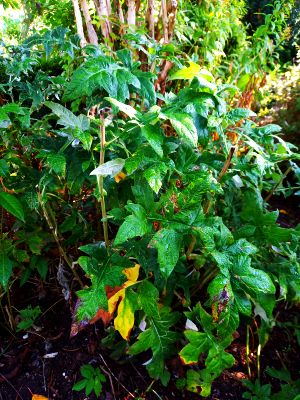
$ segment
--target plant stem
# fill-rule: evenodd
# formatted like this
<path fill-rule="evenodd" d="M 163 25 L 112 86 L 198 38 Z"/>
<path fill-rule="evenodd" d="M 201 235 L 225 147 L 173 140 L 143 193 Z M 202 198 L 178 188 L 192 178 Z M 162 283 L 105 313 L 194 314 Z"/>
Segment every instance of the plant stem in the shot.
<path fill-rule="evenodd" d="M 224 164 L 222 169 L 219 174 L 217 178 L 217 181 L 219 184 L 222 178 L 226 173 L 231 163 L 231 161 L 235 152 L 236 148 L 235 146 L 232 146 L 229 151 L 228 157 L 227 158 Z M 212 201 L 211 200 L 207 200 L 206 204 L 204 206 L 204 214 L 208 214 L 212 205 Z"/>
<path fill-rule="evenodd" d="M 8 315 L 10 327 L 13 331 L 15 330 L 16 326 L 15 319 L 14 321 L 13 315 L 11 301 L 10 292 L 9 287 L 6 293 L 8 303 L 8 307 L 6 307 L 6 310 Z"/>
<path fill-rule="evenodd" d="M 229 167 L 233 156 L 235 152 L 236 148 L 235 146 L 234 146 L 230 148 L 228 156 L 219 175 L 217 179 L 218 182 L 220 182 L 222 178 L 225 174 L 227 171 Z"/>
<path fill-rule="evenodd" d="M 289 167 L 286 171 L 281 178 L 279 182 L 277 182 L 277 183 L 269 193 L 264 200 L 265 202 L 269 202 L 268 201 L 277 189 L 282 183 L 283 181 L 292 169 L 292 167 Z"/>
<path fill-rule="evenodd" d="M 107 248 L 109 247 L 108 228 L 107 217 L 105 201 L 104 192 L 103 180 L 103 176 L 101 175 L 97 175 L 97 182 L 100 195 L 100 200 L 102 216 L 102 220 L 104 236 L 104 240 Z M 100 115 L 100 121 L 101 119 L 100 128 L 100 158 L 99 165 L 102 165 L 104 163 L 105 155 L 106 136 L 105 135 L 104 113 L 101 110 Z"/>
<path fill-rule="evenodd" d="M 189 260 L 190 260 L 190 256 L 193 251 L 194 248 L 196 243 L 196 237 L 193 235 L 192 234 L 191 241 L 186 252 L 186 259 Z"/>
<path fill-rule="evenodd" d="M 3 207 L 0 207 L 0 238 L 2 238 L 3 234 L 3 228 L 4 212 Z"/>
<path fill-rule="evenodd" d="M 249 325 L 247 325 L 246 334 L 246 359 L 248 374 L 250 380 L 251 378 L 251 373 L 249 357 L 250 352 L 249 339 Z"/>
<path fill-rule="evenodd" d="M 261 348 L 261 344 L 259 344 L 257 350 L 257 376 L 259 380 L 260 378 L 260 362 Z"/>
<path fill-rule="evenodd" d="M 51 209 L 49 204 L 47 208 L 45 203 L 43 202 L 42 197 L 40 192 L 38 192 L 38 199 L 42 209 L 44 217 L 50 229 L 54 239 L 57 244 L 61 257 L 62 257 L 70 268 L 75 278 L 83 288 L 85 286 L 84 285 L 76 270 L 73 268 L 73 264 L 72 262 L 61 245 L 57 230 L 57 225 Z"/>

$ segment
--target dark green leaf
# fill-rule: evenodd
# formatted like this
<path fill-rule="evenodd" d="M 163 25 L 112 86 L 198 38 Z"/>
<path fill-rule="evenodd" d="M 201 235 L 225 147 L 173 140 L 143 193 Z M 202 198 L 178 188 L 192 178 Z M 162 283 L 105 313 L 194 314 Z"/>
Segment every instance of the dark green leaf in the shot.
<path fill-rule="evenodd" d="M 249 109 L 243 108 L 238 108 L 231 110 L 227 115 L 227 116 L 231 121 L 236 122 L 242 119 L 250 117 L 255 117 L 256 115 L 254 112 Z"/>
<path fill-rule="evenodd" d="M 52 110 L 59 118 L 58 123 L 63 126 L 75 129 L 77 128 L 83 131 L 88 130 L 89 128 L 90 123 L 89 118 L 83 115 L 81 115 L 78 117 L 74 115 L 71 111 L 59 104 L 50 101 L 46 101 L 44 104 Z"/>
<path fill-rule="evenodd" d="M 118 245 L 124 243 L 128 239 L 138 236 L 142 236 L 146 234 L 151 232 L 151 225 L 147 220 L 146 213 L 143 207 L 139 205 L 133 205 L 127 206 L 133 213 L 133 215 L 128 216 L 120 227 L 116 236 L 114 243 L 114 245 Z"/>
<path fill-rule="evenodd" d="M 176 131 L 179 137 L 184 140 L 192 146 L 196 148 L 198 141 L 198 134 L 192 118 L 188 114 L 171 111 L 165 111 L 164 114 L 170 121 L 172 125 Z"/>
<path fill-rule="evenodd" d="M 0 283 L 2 287 L 3 287 L 5 291 L 7 289 L 9 280 L 12 274 L 13 266 L 13 264 L 9 257 L 6 255 L 2 248 L 0 248 Z"/>
<path fill-rule="evenodd" d="M 161 157 L 163 157 L 163 151 L 162 147 L 163 141 L 163 133 L 159 127 L 151 125 L 148 125 L 141 127 L 141 132 L 142 134 L 149 143 L 156 153 Z"/>
<path fill-rule="evenodd" d="M 21 203 L 14 195 L 4 192 L 0 192 L 0 205 L 10 213 L 22 221 L 25 222 L 25 216 L 23 207 Z"/>
<path fill-rule="evenodd" d="M 47 161 L 49 164 L 50 168 L 54 169 L 53 170 L 56 174 L 64 176 L 66 171 L 66 159 L 64 155 L 60 154 L 49 154 L 47 157 Z"/>
<path fill-rule="evenodd" d="M 150 244 L 154 247 L 158 249 L 158 260 L 160 267 L 162 273 L 165 278 L 168 278 L 176 265 L 179 258 L 179 254 L 181 249 L 181 243 L 182 239 L 181 235 L 172 229 L 162 229 L 155 234 Z"/>

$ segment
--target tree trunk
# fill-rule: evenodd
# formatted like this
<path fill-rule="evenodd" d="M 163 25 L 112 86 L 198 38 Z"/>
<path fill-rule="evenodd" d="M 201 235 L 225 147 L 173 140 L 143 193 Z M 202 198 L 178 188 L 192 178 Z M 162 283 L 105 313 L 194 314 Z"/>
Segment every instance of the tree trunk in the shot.
<path fill-rule="evenodd" d="M 146 23 L 148 30 L 149 35 L 153 40 L 155 37 L 155 27 L 154 14 L 155 0 L 148 0 L 148 4 L 146 16 Z"/>
<path fill-rule="evenodd" d="M 110 40 L 111 38 L 111 33 L 112 31 L 110 22 L 108 18 L 109 18 L 108 6 L 107 5 L 109 1 L 103 0 L 94 0 L 94 2 L 98 16 L 100 17 L 101 31 L 104 38 Z"/>
<path fill-rule="evenodd" d="M 79 6 L 78 0 L 72 0 L 73 5 L 74 9 L 75 18 L 76 22 L 77 32 L 80 38 L 80 43 L 81 47 L 84 47 L 87 43 L 87 42 L 84 35 L 82 18 Z"/>
<path fill-rule="evenodd" d="M 90 43 L 94 45 L 98 45 L 98 39 L 97 34 L 92 24 L 90 14 L 88 9 L 88 5 L 86 0 L 81 0 L 81 8 L 84 16 L 85 22 L 87 29 L 88 36 L 89 40 L 89 44 Z"/>
<path fill-rule="evenodd" d="M 127 16 L 127 22 L 129 26 L 135 27 L 136 25 L 136 7 L 135 0 L 127 0 L 128 11 Z"/>
<path fill-rule="evenodd" d="M 175 24 L 176 18 L 177 8 L 178 4 L 177 0 L 170 0 L 168 6 L 169 22 L 168 31 L 168 35 L 169 41 L 171 41 L 173 37 Z"/>
<path fill-rule="evenodd" d="M 168 17 L 166 0 L 161 0 L 161 9 L 162 17 L 163 35 L 164 43 L 168 43 L 169 39 L 168 28 Z"/>
<path fill-rule="evenodd" d="M 108 14 L 109 17 L 112 13 L 111 3 L 110 0 L 106 0 L 106 6 Z"/>
<path fill-rule="evenodd" d="M 138 15 L 140 10 L 141 4 L 141 0 L 136 0 L 136 15 Z"/>

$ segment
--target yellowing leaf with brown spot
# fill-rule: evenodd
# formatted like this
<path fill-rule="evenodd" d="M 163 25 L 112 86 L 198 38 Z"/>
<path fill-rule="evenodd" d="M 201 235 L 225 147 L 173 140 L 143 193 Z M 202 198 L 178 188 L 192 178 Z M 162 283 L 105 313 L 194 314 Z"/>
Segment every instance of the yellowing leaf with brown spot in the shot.
<path fill-rule="evenodd" d="M 119 301 L 120 301 L 117 310 L 117 316 L 114 320 L 114 325 L 116 330 L 118 330 L 121 335 L 125 340 L 129 339 L 130 332 L 133 327 L 134 323 L 134 309 L 131 302 L 126 296 L 126 289 L 136 283 L 138 278 L 140 266 L 141 265 L 137 264 L 132 268 L 124 269 L 123 273 L 125 274 L 128 279 L 124 284 L 123 287 L 108 300 L 108 311 L 111 315 L 114 312 Z"/>
<path fill-rule="evenodd" d="M 42 395 L 34 394 L 32 394 L 32 400 L 49 400 L 48 398 Z"/>

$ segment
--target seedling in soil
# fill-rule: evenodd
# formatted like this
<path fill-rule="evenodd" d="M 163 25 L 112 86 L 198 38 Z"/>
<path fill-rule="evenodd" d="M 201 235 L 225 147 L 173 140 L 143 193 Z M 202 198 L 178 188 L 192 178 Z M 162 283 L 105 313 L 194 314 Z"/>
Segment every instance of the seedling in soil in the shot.
<path fill-rule="evenodd" d="M 103 375 L 98 367 L 94 368 L 90 365 L 89 364 L 85 364 L 80 368 L 80 372 L 83 378 L 83 379 L 79 381 L 74 384 L 72 390 L 76 391 L 80 391 L 84 389 L 87 396 L 91 394 L 93 390 L 97 397 L 99 396 L 102 391 L 102 385 L 106 380 L 105 376 Z"/>

